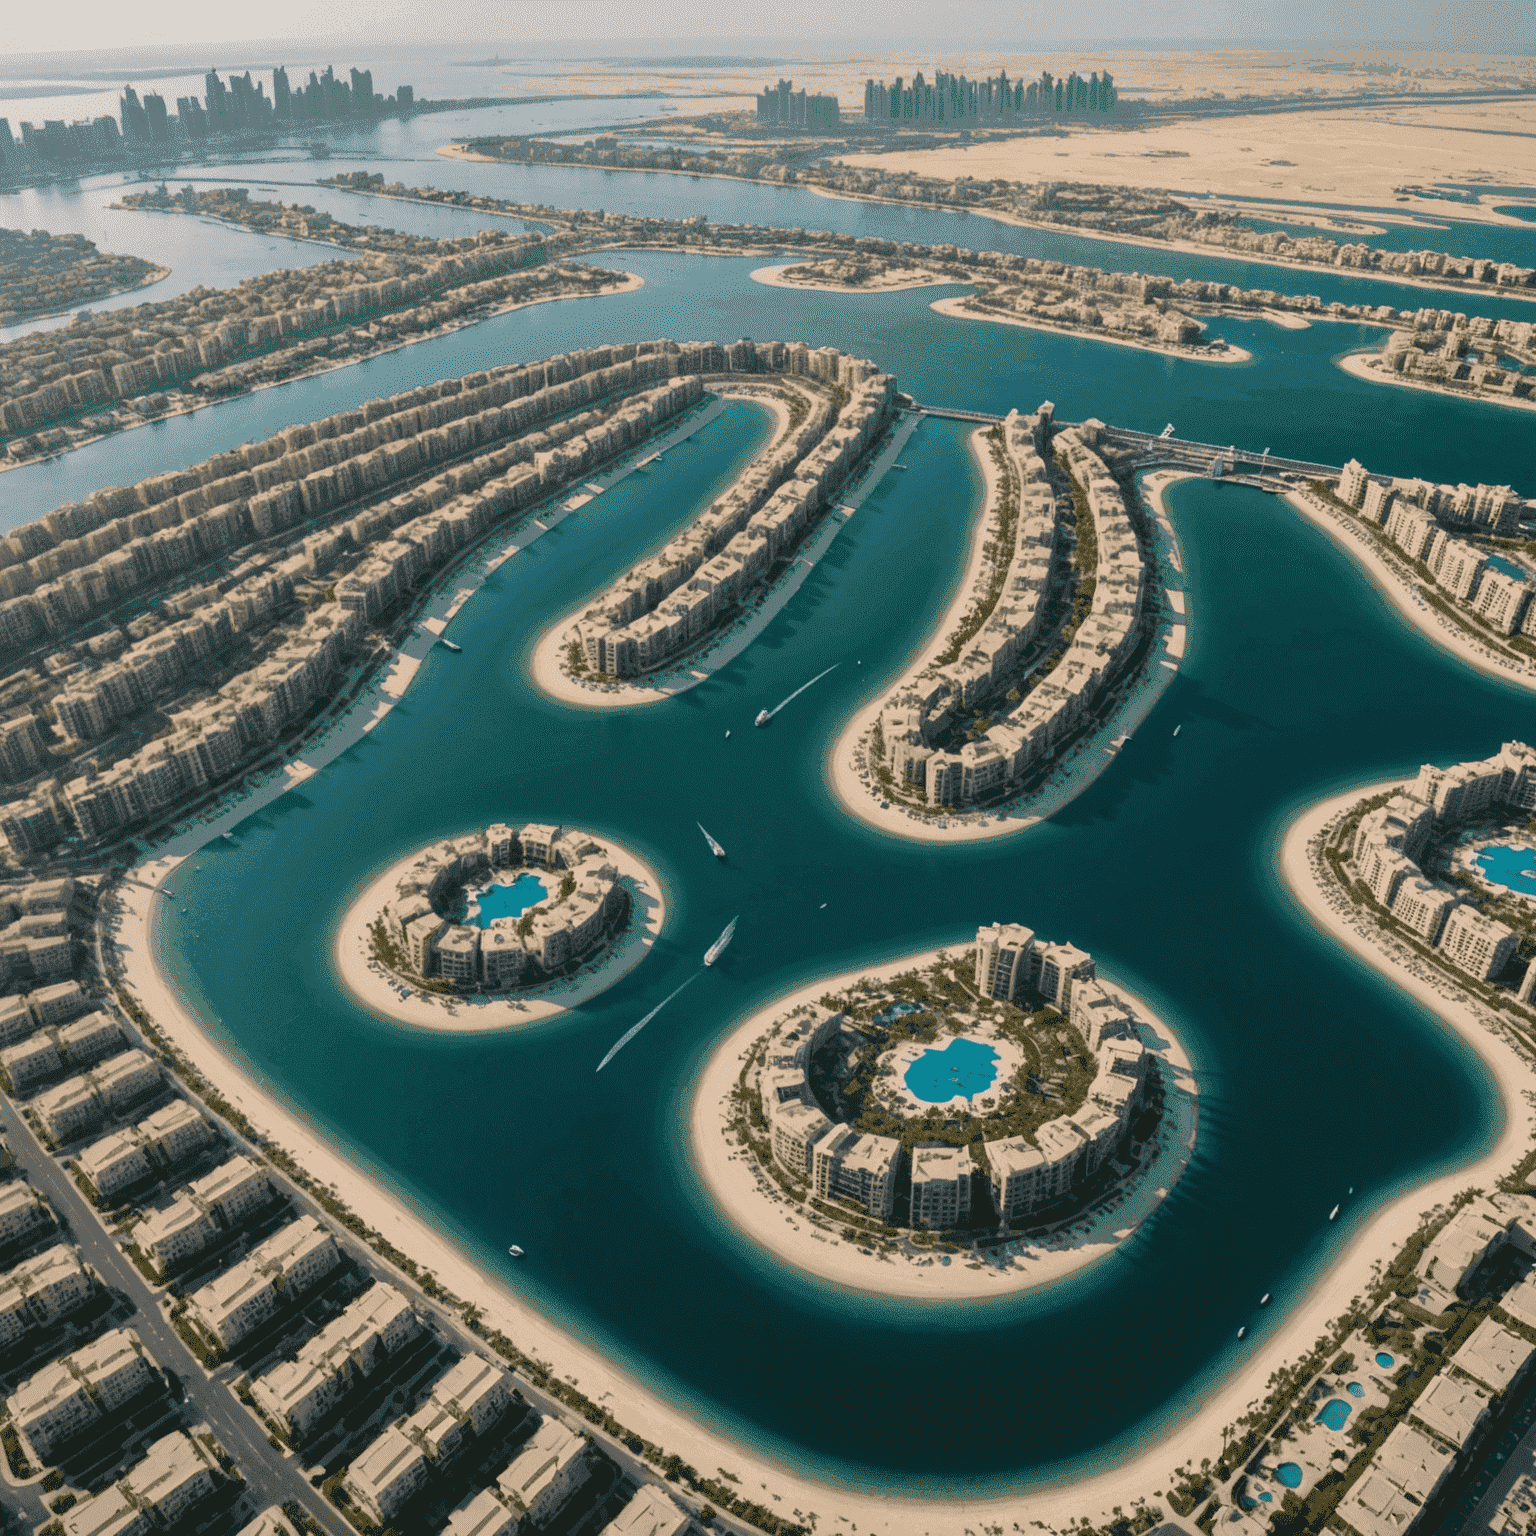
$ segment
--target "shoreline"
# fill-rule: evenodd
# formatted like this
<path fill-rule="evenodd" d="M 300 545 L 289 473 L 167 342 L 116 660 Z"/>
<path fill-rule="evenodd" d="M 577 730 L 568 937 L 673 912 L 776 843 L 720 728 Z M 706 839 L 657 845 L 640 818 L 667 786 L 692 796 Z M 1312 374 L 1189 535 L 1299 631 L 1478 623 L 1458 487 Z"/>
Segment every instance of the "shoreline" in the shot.
<path fill-rule="evenodd" d="M 1354 378 L 1379 385 L 1409 389 L 1464 401 L 1478 402 L 1501 408 L 1536 411 L 1536 398 L 1528 397 L 1522 399 L 1482 394 L 1470 389 L 1465 390 L 1444 384 L 1408 378 L 1394 372 L 1373 368 L 1367 360 L 1384 356 L 1383 352 L 1353 352 L 1336 360 L 1336 366 Z"/>
<path fill-rule="evenodd" d="M 610 988 L 641 965 L 658 938 L 666 916 L 665 890 L 656 872 L 621 844 L 608 837 L 601 840 L 606 854 L 618 868 L 632 904 L 626 929 L 573 976 L 553 979 L 527 989 L 493 994 L 440 994 L 420 992 L 418 984 L 384 970 L 371 954 L 370 931 L 400 876 L 421 857 L 421 848 L 394 863 L 375 877 L 349 907 L 338 924 L 332 950 L 333 965 L 346 990 L 362 1005 L 399 1023 L 450 1034 L 480 1034 L 529 1024 L 572 1010 Z M 410 987 L 410 997 L 401 998 L 394 982 Z M 460 1019 L 461 1008 L 470 1016 Z"/>
<path fill-rule="evenodd" d="M 1499 655 L 1425 601 L 1392 569 L 1362 524 L 1301 489 L 1284 492 L 1280 498 L 1331 537 L 1356 563 L 1403 619 L 1417 632 L 1465 664 L 1536 693 L 1536 658 L 1526 664 L 1523 672 L 1515 662 Z"/>
<path fill-rule="evenodd" d="M 1494 298 L 1513 297 L 1536 303 L 1536 288 L 1500 288 L 1493 285 L 1448 284 L 1417 276 L 1279 258 L 1260 252 L 1241 251 L 1190 240 L 1161 240 L 1073 225 L 1028 219 L 1002 210 L 980 206 L 964 207 L 912 199 L 886 198 L 797 183 L 812 194 L 838 200 L 877 202 L 895 206 L 983 217 L 1017 227 L 1151 249 L 1161 249 L 1302 271 L 1329 273 L 1372 281 L 1397 283 L 1460 295 L 1485 293 Z M 1509 227 L 1527 227 L 1524 221 L 1510 220 Z M 1504 225 L 1502 220 L 1488 220 L 1489 225 Z M 628 168 L 606 167 L 582 167 L 615 170 Z"/>
<path fill-rule="evenodd" d="M 1269 1374 L 1303 1353 L 1376 1273 L 1381 1253 L 1413 1232 L 1420 1212 L 1518 1156 L 1536 1129 L 1536 1112 L 1516 1093 L 1497 1146 L 1477 1162 L 1403 1193 L 1351 1240 L 1276 1335 L 1192 1407 L 1172 1428 L 1119 1463 L 1069 1483 L 955 1502 L 902 1498 L 840 1488 L 799 1475 L 755 1450 L 700 1424 L 525 1302 L 507 1285 L 464 1256 L 437 1229 L 269 1095 L 207 1037 L 161 972 L 153 948 L 150 886 L 126 884 L 119 928 L 130 986 L 168 1035 L 231 1101 L 387 1238 L 428 1268 L 455 1294 L 485 1308 L 487 1324 L 506 1330 L 524 1351 L 554 1362 L 563 1376 L 589 1395 L 607 1403 L 618 1419 L 703 1468 L 725 1465 L 736 1470 L 748 1497 L 762 1489 L 797 1512 L 827 1507 L 883 1536 L 906 1536 L 920 1517 L 929 1536 L 964 1536 L 979 1520 L 1036 1519 L 1049 1526 L 1065 1526 L 1086 1515 L 1103 1518 L 1166 1485 L 1168 1465 L 1200 1460 L 1217 1450 L 1221 1431 L 1266 1393 Z M 1363 786 L 1301 814 L 1286 831 L 1288 853 L 1298 844 L 1303 857 L 1313 822 L 1383 786 Z M 1485 1036 L 1482 1041 L 1528 1078 L 1530 1069 L 1507 1048 Z"/>
<path fill-rule="evenodd" d="M 539 637 L 529 658 L 528 673 L 535 686 L 549 698 L 583 709 L 616 709 L 661 702 L 697 687 L 747 649 L 795 595 L 867 496 L 875 489 L 922 420 L 921 412 L 900 412 L 889 444 L 844 484 L 853 486 L 827 507 L 819 523 L 794 551 L 794 558 L 750 610 L 672 664 L 645 675 L 657 680 L 650 685 L 628 680 L 580 682 L 568 676 L 558 662 L 566 629 L 590 603 L 591 599 L 566 613 Z"/>
<path fill-rule="evenodd" d="M 624 281 L 605 285 L 589 292 L 547 295 L 500 305 L 476 317 L 448 322 L 434 331 L 396 341 L 359 357 L 327 360 L 281 379 L 260 382 L 244 390 L 213 397 L 200 397 L 181 406 L 60 448 L 25 460 L 0 459 L 0 473 L 59 458 L 127 432 L 249 397 L 255 394 L 370 361 L 422 342 L 432 341 L 526 307 L 565 300 L 597 299 L 636 291 L 644 286 L 644 278 L 635 273 L 619 272 Z M 38 431 L 55 430 L 44 425 Z"/>
<path fill-rule="evenodd" d="M 833 282 L 799 282 L 786 280 L 782 275 L 795 266 L 811 264 L 807 262 L 789 262 L 756 269 L 749 274 L 751 280 L 767 286 L 796 291 L 823 291 L 851 295 L 887 293 L 910 290 L 930 286 L 953 286 L 958 280 L 933 276 L 923 270 L 906 280 L 861 287 Z"/>
<path fill-rule="evenodd" d="M 1149 575 L 1161 586 L 1164 606 L 1158 633 L 1137 677 L 1121 680 L 1115 687 L 1130 689 L 1102 723 L 1076 741 L 1039 785 L 986 808 L 956 808 L 944 817 L 921 817 L 869 787 L 852 761 L 878 717 L 892 683 L 886 685 L 850 719 L 836 739 L 826 762 L 825 779 L 842 808 L 861 822 L 887 834 L 925 842 L 964 842 L 1014 835 L 1052 817 L 1088 788 L 1118 758 L 1113 743 L 1138 729 L 1175 678 L 1187 644 L 1187 599 L 1182 587 L 1183 559 L 1162 495 L 1171 484 L 1197 477 L 1192 471 L 1159 470 L 1140 482 L 1151 516 L 1158 565 Z M 901 671 L 902 678 L 920 671 L 932 661 L 971 604 L 974 579 L 984 555 L 986 490 L 973 527 L 968 561 L 955 594 L 918 656 Z M 984 487 L 990 487 L 992 468 L 988 456 L 976 450 L 974 433 L 971 450 L 982 468 Z"/>
<path fill-rule="evenodd" d="M 155 285 L 172 275 L 173 268 L 156 265 L 138 281 L 120 286 L 64 305 L 17 314 L 15 318 L 0 327 L 0 343 L 17 339 L 27 328 L 47 320 L 71 316 L 96 304 Z"/>
<path fill-rule="evenodd" d="M 1253 362 L 1255 355 L 1244 348 L 1222 341 L 1228 355 L 1210 356 L 1182 348 L 1111 334 L 1103 330 L 1055 325 L 1044 321 L 1027 319 L 1014 315 L 983 313 L 967 309 L 963 298 L 951 297 L 932 301 L 928 308 L 945 317 L 1006 325 L 1139 350 L 1190 362 L 1221 365 L 1239 365 Z"/>
<path fill-rule="evenodd" d="M 693 1165 L 723 1218 L 740 1235 L 757 1244 L 781 1262 L 834 1284 L 893 1297 L 950 1301 L 1011 1295 L 1059 1280 L 1114 1252 L 1157 1211 L 1187 1166 L 1196 1140 L 1199 1092 L 1188 1055 L 1168 1025 L 1131 994 L 1100 979 L 1102 986 L 1125 1003 L 1157 1044 L 1154 1052 L 1164 1063 L 1166 1110 L 1157 1134 L 1159 1150 L 1095 1205 L 1036 1234 L 1020 1233 L 1008 1242 L 1027 1251 L 1000 1266 L 963 1251 L 941 1266 L 936 1253 L 925 1264 L 904 1253 L 883 1257 L 862 1252 L 858 1243 L 816 1234 L 809 1212 L 791 1205 L 773 1186 L 750 1150 L 742 1149 L 730 1132 L 730 1100 L 744 1061 L 778 1016 L 867 977 L 882 979 L 935 962 L 939 951 L 928 951 L 875 968 L 844 972 L 779 996 L 753 1014 L 716 1047 L 697 1082 L 689 1116 Z M 1185 1087 L 1185 1115 L 1174 1118 L 1174 1080 Z M 1074 1234 L 1086 1222 L 1087 1233 Z"/>
<path fill-rule="evenodd" d="M 1002 210 L 981 206 L 964 206 L 851 192 L 802 182 L 787 184 L 824 198 L 988 218 L 1009 225 L 1104 242 L 1175 251 L 1303 271 L 1318 272 L 1425 288 L 1445 293 L 1478 294 L 1536 302 L 1536 288 L 1499 288 L 1493 285 L 1449 284 L 1418 276 L 1282 259 L 1260 252 L 1243 251 L 1186 240 L 1160 240 L 1086 227 L 1027 219 Z M 435 153 L 445 158 L 508 165 L 607 172 L 611 174 L 684 176 L 699 179 L 722 179 L 767 187 L 784 184 L 722 172 L 691 171 L 667 167 L 600 166 L 580 162 L 511 160 L 467 151 L 461 145 L 438 146 Z M 1476 221 L 1455 220 L 1451 222 L 1482 222 L 1494 227 L 1529 228 L 1524 220 L 1488 219 Z"/>

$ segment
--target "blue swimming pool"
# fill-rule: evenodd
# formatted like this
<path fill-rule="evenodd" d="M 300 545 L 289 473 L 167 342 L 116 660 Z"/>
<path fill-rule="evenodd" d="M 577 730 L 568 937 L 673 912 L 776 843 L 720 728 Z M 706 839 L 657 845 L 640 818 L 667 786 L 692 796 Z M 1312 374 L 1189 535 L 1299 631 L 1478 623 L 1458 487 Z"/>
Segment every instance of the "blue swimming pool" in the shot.
<path fill-rule="evenodd" d="M 886 1025 L 903 1016 L 923 1011 L 920 1005 L 910 1002 L 902 1002 L 893 1005 L 874 1016 L 874 1023 L 882 1025 Z"/>
<path fill-rule="evenodd" d="M 1264 1491 L 1259 1494 L 1260 1501 L 1266 1503 L 1273 1502 L 1273 1494 L 1268 1491 Z"/>
<path fill-rule="evenodd" d="M 1347 1384 L 1346 1390 L 1352 1396 L 1358 1398 L 1363 1398 L 1366 1394 L 1364 1386 L 1358 1382 L 1351 1382 Z"/>
<path fill-rule="evenodd" d="M 1391 1369 L 1395 1363 L 1395 1358 L 1392 1354 L 1385 1352 L 1380 1352 L 1375 1357 L 1375 1363 L 1382 1369 Z"/>
<path fill-rule="evenodd" d="M 1529 572 L 1508 558 L 1495 553 L 1488 553 L 1486 557 L 1488 565 L 1501 574 L 1514 577 L 1519 580 L 1529 579 Z"/>
<path fill-rule="evenodd" d="M 1352 1410 L 1351 1405 L 1339 1398 L 1334 1398 L 1327 1401 L 1313 1422 L 1321 1422 L 1325 1427 L 1335 1431 L 1342 1430 Z"/>
<path fill-rule="evenodd" d="M 497 884 L 480 893 L 478 899 L 471 898 L 465 921 L 483 929 L 498 918 L 515 917 L 547 898 L 548 892 L 543 882 L 531 874 L 522 874 L 510 885 Z"/>
<path fill-rule="evenodd" d="M 1294 1489 L 1300 1486 L 1302 1479 L 1302 1471 L 1299 1465 L 1293 1462 L 1286 1462 L 1279 1465 L 1276 1469 L 1275 1475 L 1278 1481 L 1286 1488 Z"/>
<path fill-rule="evenodd" d="M 1511 843 L 1491 845 L 1479 851 L 1474 857 L 1474 861 L 1489 881 L 1521 894 L 1536 896 L 1536 850 L 1524 844 Z"/>
<path fill-rule="evenodd" d="M 962 1037 L 952 1040 L 945 1048 L 925 1050 L 908 1068 L 904 1077 L 906 1085 L 916 1098 L 926 1103 L 945 1103 L 958 1096 L 969 1099 L 990 1087 L 995 1080 L 998 1056 L 993 1047 L 982 1042 Z"/>

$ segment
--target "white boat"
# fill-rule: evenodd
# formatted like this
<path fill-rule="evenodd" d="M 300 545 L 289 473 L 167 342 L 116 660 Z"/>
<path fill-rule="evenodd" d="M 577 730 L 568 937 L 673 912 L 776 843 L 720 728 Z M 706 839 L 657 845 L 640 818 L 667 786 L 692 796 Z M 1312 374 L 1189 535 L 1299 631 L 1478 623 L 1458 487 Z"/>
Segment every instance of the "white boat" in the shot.
<path fill-rule="evenodd" d="M 440 644 L 453 653 L 459 653 L 463 650 L 461 646 L 443 636 L 439 636 L 438 639 Z"/>
<path fill-rule="evenodd" d="M 1242 1340 L 1245 1336 L 1247 1331 L 1246 1326 L 1241 1326 L 1237 1332 L 1237 1336 L 1238 1340 Z"/>
<path fill-rule="evenodd" d="M 761 709 L 755 719 L 754 724 L 758 727 L 766 726 L 772 718 L 770 711 L 766 709 Z"/>
<path fill-rule="evenodd" d="M 725 739 L 729 739 L 731 735 L 731 732 L 728 728 L 725 732 Z"/>
<path fill-rule="evenodd" d="M 734 916 L 722 933 L 706 952 L 703 961 L 704 966 L 712 966 L 728 946 L 733 938 L 738 918 Z"/>
<path fill-rule="evenodd" d="M 1267 1305 L 1272 1299 L 1271 1293 L 1265 1293 L 1261 1299 L 1260 1304 L 1261 1307 Z"/>
<path fill-rule="evenodd" d="M 1173 734 L 1176 738 L 1182 728 L 1181 724 L 1176 726 Z"/>
<path fill-rule="evenodd" d="M 525 1256 L 525 1250 L 520 1246 L 515 1244 L 509 1246 L 508 1251 L 509 1255 L 515 1258 L 520 1258 Z"/>
<path fill-rule="evenodd" d="M 703 828 L 701 823 L 696 822 L 712 852 L 717 859 L 724 860 L 726 856 L 726 851 L 707 830 Z"/>
<path fill-rule="evenodd" d="M 1337 1204 L 1329 1214 L 1328 1220 L 1331 1222 L 1336 1219 L 1340 1211 L 1341 1207 Z"/>

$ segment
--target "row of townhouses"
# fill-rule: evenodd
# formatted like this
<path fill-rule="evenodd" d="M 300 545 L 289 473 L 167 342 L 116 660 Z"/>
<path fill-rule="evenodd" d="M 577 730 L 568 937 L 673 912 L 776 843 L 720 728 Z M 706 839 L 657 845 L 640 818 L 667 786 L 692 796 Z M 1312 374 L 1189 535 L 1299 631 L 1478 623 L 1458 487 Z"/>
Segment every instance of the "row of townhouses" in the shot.
<path fill-rule="evenodd" d="M 1012 559 L 1001 600 L 989 623 L 952 667 L 926 669 L 889 699 L 880 716 L 885 762 L 899 783 L 921 790 L 929 805 L 968 804 L 993 798 L 1049 757 L 1056 745 L 1080 726 L 1132 647 L 1145 595 L 1145 562 L 1121 492 L 1096 451 L 1102 425 L 1092 421 L 1050 437 L 1052 409 L 1048 402 L 1031 418 L 1009 413 L 1004 440 L 1022 491 Z M 1042 454 L 1048 450 L 1067 457 L 1073 477 L 1085 492 L 1096 550 L 1095 581 L 1090 608 L 1063 654 L 1039 683 L 982 735 L 951 752 L 936 746 L 962 708 L 970 707 L 1005 684 L 1011 669 L 1036 638 L 1054 543 L 1054 510 Z"/>

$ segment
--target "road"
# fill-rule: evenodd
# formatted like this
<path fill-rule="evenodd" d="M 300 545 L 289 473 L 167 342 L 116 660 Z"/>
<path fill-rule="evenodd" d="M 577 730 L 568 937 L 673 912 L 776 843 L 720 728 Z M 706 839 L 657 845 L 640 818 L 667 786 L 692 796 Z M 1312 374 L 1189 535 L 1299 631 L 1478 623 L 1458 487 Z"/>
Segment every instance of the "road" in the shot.
<path fill-rule="evenodd" d="M 108 1287 L 131 1300 L 137 1311 L 123 1324 L 134 1329 L 158 1364 L 178 1378 L 197 1414 L 208 1424 L 238 1464 L 257 1509 L 297 1499 L 332 1536 L 356 1536 L 348 1521 L 308 1484 L 297 1461 L 277 1450 L 230 1389 L 210 1379 L 159 1307 L 159 1295 L 109 1237 L 93 1209 L 56 1158 L 43 1147 L 24 1118 L 8 1098 L 0 1094 L 0 1122 L 24 1176 L 48 1200 L 80 1254 Z M 46 1518 L 34 1488 L 10 1490 L 11 1498 L 28 1496 L 29 1514 L 35 1500 L 39 1519 Z"/>

